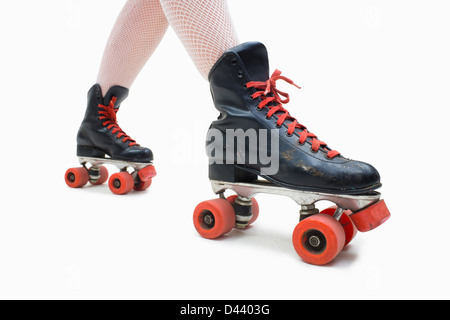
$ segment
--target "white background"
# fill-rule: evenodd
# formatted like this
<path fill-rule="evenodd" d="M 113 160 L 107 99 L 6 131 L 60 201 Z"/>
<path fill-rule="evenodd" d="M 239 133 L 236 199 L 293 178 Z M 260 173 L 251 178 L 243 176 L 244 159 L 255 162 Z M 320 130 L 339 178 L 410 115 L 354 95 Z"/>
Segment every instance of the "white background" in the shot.
<path fill-rule="evenodd" d="M 359 236 L 332 264 L 322 268 L 306 264 L 296 255 L 291 242 L 291 234 L 298 220 L 298 206 L 288 198 L 258 196 L 261 211 L 259 220 L 248 231 L 234 231 L 217 241 L 202 240 L 193 228 L 192 213 L 197 203 L 214 197 L 207 178 L 207 160 L 203 147 L 207 128 L 217 114 L 211 101 L 208 84 L 197 72 L 184 49 L 171 29 L 135 84 L 119 115 L 121 127 L 141 144 L 150 147 L 155 155 L 158 174 L 148 192 L 113 196 L 106 185 L 73 190 L 65 185 L 63 177 L 68 168 L 77 165 L 75 136 L 85 110 L 87 90 L 94 84 L 106 40 L 124 1 L 88 0 L 1 1 L 0 12 L 1 177 L 0 194 L 0 298 L 81 299 L 420 299 L 449 298 L 449 224 L 448 115 L 450 78 L 449 1 L 384 0 L 331 0 L 309 1 L 230 0 L 229 4 L 241 41 L 259 40 L 268 46 L 272 70 L 279 69 L 304 88 L 284 87 L 290 92 L 292 103 L 286 107 L 315 134 L 346 156 L 371 163 L 380 171 L 384 186 L 381 191 L 392 213 L 392 219 L 377 230 Z"/>

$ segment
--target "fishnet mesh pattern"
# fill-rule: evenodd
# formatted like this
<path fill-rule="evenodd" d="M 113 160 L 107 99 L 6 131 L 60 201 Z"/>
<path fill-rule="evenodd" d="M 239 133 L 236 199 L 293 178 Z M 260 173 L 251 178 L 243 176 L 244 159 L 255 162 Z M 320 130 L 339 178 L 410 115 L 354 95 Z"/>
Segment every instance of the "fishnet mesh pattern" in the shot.
<path fill-rule="evenodd" d="M 128 0 L 117 19 L 107 43 L 101 65 L 97 80 L 101 87 L 104 95 L 112 86 L 118 85 L 126 88 L 130 88 L 136 78 L 163 38 L 168 28 L 168 22 L 163 11 L 159 0 Z"/>
<path fill-rule="evenodd" d="M 225 51 L 239 44 L 237 35 L 229 12 L 228 5 L 226 0 L 160 0 L 163 9 L 170 24 L 182 42 L 201 75 L 206 79 L 212 67 Z"/>
<path fill-rule="evenodd" d="M 212 67 L 225 51 L 239 44 L 229 11 L 226 0 L 128 0 L 116 21 L 106 46 L 97 80 L 101 87 L 104 95 L 113 86 L 118 85 L 129 89 L 134 81 L 163 38 L 170 22 L 170 24 L 182 42 L 201 75 L 206 79 Z"/>

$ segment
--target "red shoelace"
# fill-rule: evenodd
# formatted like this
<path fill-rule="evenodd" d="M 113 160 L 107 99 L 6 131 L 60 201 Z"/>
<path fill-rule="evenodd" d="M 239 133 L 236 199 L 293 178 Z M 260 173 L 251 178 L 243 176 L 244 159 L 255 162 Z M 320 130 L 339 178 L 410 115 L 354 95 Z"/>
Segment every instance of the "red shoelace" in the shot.
<path fill-rule="evenodd" d="M 98 120 L 106 120 L 103 122 L 103 126 L 107 127 L 108 131 L 112 129 L 112 133 L 114 134 L 118 133 L 116 137 L 121 140 L 125 143 L 125 142 L 129 141 L 129 147 L 133 146 L 138 145 L 135 140 L 131 139 L 119 126 L 116 119 L 116 114 L 118 110 L 114 108 L 117 98 L 113 97 L 108 106 L 105 106 L 100 104 L 97 106 L 103 110 L 98 112 L 98 114 L 102 115 Z"/>
<path fill-rule="evenodd" d="M 341 154 L 335 150 L 330 150 L 325 142 L 319 140 L 316 135 L 308 131 L 306 127 L 301 124 L 293 117 L 289 113 L 282 105 L 289 103 L 290 99 L 288 94 L 281 91 L 276 88 L 276 81 L 282 80 L 300 89 L 301 88 L 291 80 L 281 75 L 282 71 L 276 70 L 266 82 L 258 82 L 254 81 L 246 84 L 246 88 L 254 88 L 258 91 L 252 95 L 253 99 L 261 98 L 262 100 L 258 107 L 260 110 L 267 106 L 268 109 L 267 118 L 271 118 L 276 113 L 278 117 L 277 126 L 281 127 L 286 120 L 292 121 L 288 126 L 287 135 L 292 136 L 297 129 L 299 134 L 299 143 L 303 145 L 308 140 L 306 139 L 311 138 L 312 148 L 313 152 L 318 152 L 322 146 L 328 152 L 327 156 L 331 159 Z M 282 99 L 280 96 L 284 97 L 286 99 Z"/>

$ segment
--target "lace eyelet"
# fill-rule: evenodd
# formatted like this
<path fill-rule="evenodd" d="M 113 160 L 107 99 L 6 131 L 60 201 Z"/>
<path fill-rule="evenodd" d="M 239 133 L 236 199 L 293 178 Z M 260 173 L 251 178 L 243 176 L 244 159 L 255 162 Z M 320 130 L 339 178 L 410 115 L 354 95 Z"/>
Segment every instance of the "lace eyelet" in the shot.
<path fill-rule="evenodd" d="M 294 135 L 292 134 L 288 134 L 290 133 L 286 132 L 286 136 L 288 137 L 292 137 Z"/>
<path fill-rule="evenodd" d="M 311 148 L 311 151 L 316 154 L 320 151 L 319 150 L 315 151 Z"/>
<path fill-rule="evenodd" d="M 237 60 L 233 59 L 232 64 L 234 66 L 238 65 L 237 64 Z"/>
<path fill-rule="evenodd" d="M 279 129 L 283 126 L 281 125 L 275 124 L 275 127 Z"/>
<path fill-rule="evenodd" d="M 242 71 L 239 71 L 237 75 L 238 78 L 243 78 L 244 74 Z"/>
<path fill-rule="evenodd" d="M 268 117 L 268 116 L 266 113 L 265 118 L 266 120 L 270 120 L 272 118 Z"/>

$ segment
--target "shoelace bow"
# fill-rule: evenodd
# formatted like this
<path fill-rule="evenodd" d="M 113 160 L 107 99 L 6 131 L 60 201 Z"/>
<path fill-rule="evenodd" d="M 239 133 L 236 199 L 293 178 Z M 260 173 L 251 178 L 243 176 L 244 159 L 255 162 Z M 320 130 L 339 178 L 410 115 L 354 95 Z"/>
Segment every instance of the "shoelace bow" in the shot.
<path fill-rule="evenodd" d="M 302 89 L 291 80 L 281 75 L 282 71 L 276 70 L 266 82 L 260 82 L 254 81 L 246 84 L 247 89 L 252 87 L 259 90 L 251 96 L 254 99 L 261 98 L 262 100 L 258 107 L 260 111 L 265 107 L 269 108 L 269 112 L 266 114 L 267 118 L 271 118 L 274 114 L 283 112 L 283 114 L 277 114 L 278 116 L 277 126 L 281 127 L 286 120 L 290 120 L 291 122 L 288 126 L 287 135 L 292 136 L 297 128 L 300 132 L 299 143 L 303 145 L 309 137 L 312 139 L 312 150 L 317 153 L 321 146 L 328 151 L 327 156 L 331 159 L 341 154 L 335 150 L 330 150 L 325 142 L 319 140 L 316 135 L 308 131 L 306 127 L 301 124 L 293 117 L 289 113 L 282 105 L 290 102 L 289 94 L 288 94 L 277 89 L 275 81 L 282 80 L 300 89 Z M 286 98 L 282 100 L 281 96 Z"/>
<path fill-rule="evenodd" d="M 118 132 L 117 139 L 122 139 L 124 143 L 128 141 L 130 147 L 138 145 L 135 140 L 131 139 L 119 126 L 117 122 L 116 114 L 119 109 L 115 109 L 115 103 L 117 102 L 117 98 L 113 97 L 108 106 L 105 106 L 100 104 L 97 106 L 103 110 L 98 112 L 98 114 L 103 115 L 98 120 L 106 120 L 103 122 L 103 126 L 107 127 L 108 131 L 112 129 L 112 133 L 115 134 Z"/>

